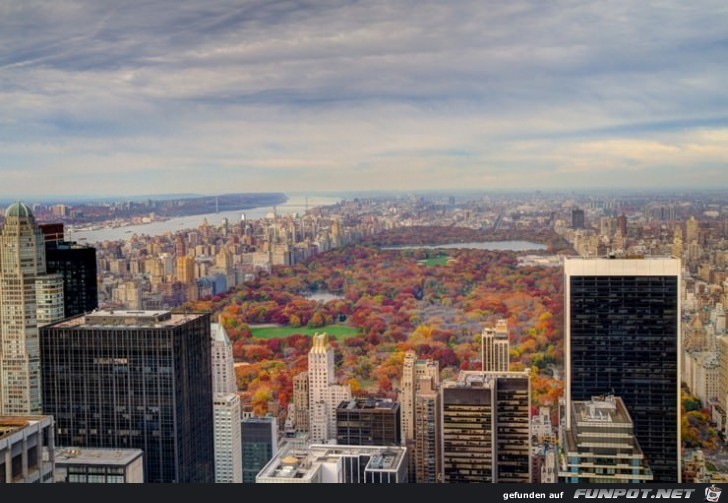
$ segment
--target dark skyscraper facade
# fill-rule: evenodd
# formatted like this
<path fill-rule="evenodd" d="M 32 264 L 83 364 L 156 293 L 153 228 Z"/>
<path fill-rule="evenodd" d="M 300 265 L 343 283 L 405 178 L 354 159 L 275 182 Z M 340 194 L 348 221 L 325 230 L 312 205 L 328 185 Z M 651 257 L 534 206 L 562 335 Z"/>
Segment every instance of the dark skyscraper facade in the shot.
<path fill-rule="evenodd" d="M 401 442 L 401 421 L 399 403 L 394 401 L 374 398 L 354 398 L 347 401 L 342 401 L 336 410 L 337 444 L 344 445 L 400 446 Z"/>
<path fill-rule="evenodd" d="M 60 273 L 63 278 L 64 302 L 64 317 L 70 317 L 90 312 L 98 307 L 98 293 L 96 251 L 93 247 L 78 245 L 73 243 L 61 242 L 54 246 L 48 246 L 46 250 L 48 272 Z"/>
<path fill-rule="evenodd" d="M 96 248 L 86 245 L 80 245 L 75 242 L 69 242 L 64 240 L 64 223 L 39 224 L 45 240 L 47 271 L 51 273 L 59 273 L 63 279 L 64 307 L 64 317 L 70 317 L 90 312 L 98 307 L 98 286 Z"/>
<path fill-rule="evenodd" d="M 277 452 L 277 422 L 275 418 L 271 417 L 254 417 L 241 420 L 241 440 L 243 468 L 243 483 L 255 483 L 256 476 L 265 465 L 270 461 Z"/>
<path fill-rule="evenodd" d="M 571 227 L 575 229 L 585 229 L 585 214 L 583 209 L 576 208 L 572 210 L 571 216 L 572 218 L 572 223 Z"/>
<path fill-rule="evenodd" d="M 566 407 L 570 410 L 571 401 L 588 401 L 593 397 L 612 393 L 621 397 L 634 423 L 634 432 L 657 482 L 680 482 L 680 435 L 679 426 L 680 380 L 678 358 L 680 347 L 680 305 L 679 300 L 680 260 L 668 258 L 621 259 L 567 258 L 565 262 L 565 297 Z M 567 429 L 571 428 L 572 414 L 567 411 Z"/>
<path fill-rule="evenodd" d="M 214 483 L 213 405 L 209 314 L 174 314 L 164 311 L 98 311 L 41 327 L 40 334 L 43 411 L 55 417 L 57 444 L 77 447 L 136 448 L 144 450 L 145 482 Z"/>

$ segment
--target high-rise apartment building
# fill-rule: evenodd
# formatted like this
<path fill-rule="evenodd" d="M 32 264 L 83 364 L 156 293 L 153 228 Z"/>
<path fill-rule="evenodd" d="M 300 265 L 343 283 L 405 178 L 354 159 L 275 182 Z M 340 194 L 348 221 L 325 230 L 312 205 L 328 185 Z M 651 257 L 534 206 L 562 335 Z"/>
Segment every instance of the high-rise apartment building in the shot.
<path fill-rule="evenodd" d="M 565 284 L 566 429 L 571 428 L 574 419 L 571 402 L 589 400 L 594 396 L 612 393 L 622 399 L 634 423 L 634 433 L 657 482 L 680 482 L 680 347 L 680 303 L 679 292 L 681 277 L 680 260 L 672 258 L 647 258 L 625 259 L 568 257 L 564 262 Z"/>
<path fill-rule="evenodd" d="M 310 425 L 310 438 L 313 443 L 327 442 L 336 438 L 336 411 L 338 404 L 351 399 L 351 390 L 349 386 L 336 384 L 334 364 L 334 348 L 330 345 L 327 333 L 317 333 L 313 335 L 312 346 L 308 358 Z"/>
<path fill-rule="evenodd" d="M 587 401 L 571 401 L 571 427 L 562 432 L 560 436 L 561 449 L 559 453 L 559 479 L 564 482 L 575 483 L 632 483 L 647 482 L 653 480 L 653 475 L 645 463 L 643 454 L 633 432 L 633 423 L 620 397 L 608 395 L 593 398 Z"/>
<path fill-rule="evenodd" d="M 481 334 L 482 341 L 481 354 L 482 370 L 486 372 L 507 372 L 510 367 L 510 348 L 509 344 L 507 320 L 503 319 L 499 319 L 494 328 L 485 328 Z"/>
<path fill-rule="evenodd" d="M 197 483 L 214 481 L 213 397 L 212 388 L 210 314 L 173 314 L 167 311 L 121 311 L 99 310 L 41 327 L 40 345 L 43 385 L 43 410 L 56 418 L 56 444 L 77 447 L 137 448 L 144 450 L 145 482 Z"/>
<path fill-rule="evenodd" d="M 431 377 L 421 377 L 415 401 L 415 436 L 411 446 L 408 450 L 409 456 L 414 462 L 409 465 L 416 469 L 414 480 L 417 483 L 436 483 L 440 481 L 441 465 L 441 457 L 440 434 L 441 430 L 440 413 L 440 398 L 439 389 L 435 385 L 435 379 Z"/>
<path fill-rule="evenodd" d="M 308 433 L 310 426 L 309 422 L 310 418 L 309 397 L 309 381 L 308 372 L 302 372 L 293 377 L 293 397 L 294 407 L 295 429 L 296 433 Z"/>
<path fill-rule="evenodd" d="M 400 383 L 399 398 L 401 414 L 402 440 L 409 452 L 408 471 L 410 478 L 410 482 L 415 482 L 419 471 L 416 465 L 417 457 L 413 455 L 418 449 L 416 442 L 417 409 L 416 405 L 423 379 L 430 379 L 432 388 L 436 390 L 439 385 L 439 364 L 435 359 L 418 359 L 415 351 L 410 350 L 405 353 L 403 365 L 403 371 Z M 428 452 L 427 457 L 435 457 L 435 452 Z M 427 421 L 423 419 L 423 425 Z"/>
<path fill-rule="evenodd" d="M 241 434 L 241 411 L 240 398 L 237 393 L 216 393 L 213 398 L 214 438 L 214 466 L 216 483 L 243 483 L 243 476 Z"/>
<path fill-rule="evenodd" d="M 622 214 L 616 218 L 616 232 L 620 234 L 623 238 L 627 238 L 627 219 L 626 215 Z"/>
<path fill-rule="evenodd" d="M 45 245 L 42 233 L 29 207 L 17 201 L 7 208 L 0 238 L 0 415 L 41 415 L 41 383 L 38 338 L 38 326 L 62 319 L 64 306 L 62 277 L 57 274 L 47 274 Z"/>
<path fill-rule="evenodd" d="M 442 481 L 446 483 L 531 482 L 532 461 L 531 456 L 530 413 L 530 369 L 519 372 L 497 372 L 461 371 L 456 381 L 444 381 L 441 388 L 441 423 Z"/>
<path fill-rule="evenodd" d="M 195 260 L 194 256 L 189 255 L 181 256 L 176 258 L 176 276 L 178 281 L 182 283 L 189 284 L 193 283 L 195 279 Z"/>

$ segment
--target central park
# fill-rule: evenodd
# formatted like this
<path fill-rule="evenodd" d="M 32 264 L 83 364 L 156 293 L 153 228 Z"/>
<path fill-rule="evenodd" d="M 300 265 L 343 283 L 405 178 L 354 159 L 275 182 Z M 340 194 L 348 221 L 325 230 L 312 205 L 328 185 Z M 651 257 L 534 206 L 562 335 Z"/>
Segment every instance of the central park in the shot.
<path fill-rule="evenodd" d="M 508 324 L 511 370 L 531 369 L 531 393 L 534 412 L 541 405 L 550 406 L 555 420 L 558 401 L 563 392 L 563 310 L 562 267 L 522 263 L 518 257 L 534 250 L 500 250 L 450 246 L 454 243 L 497 243 L 520 238 L 539 245 L 542 255 L 575 254 L 568 243 L 552 232 L 525 235 L 501 234 L 465 228 L 420 227 L 395 229 L 369 237 L 360 242 L 313 256 L 308 261 L 289 266 L 274 266 L 269 273 L 261 271 L 251 281 L 223 294 L 190 303 L 184 309 L 213 312 L 213 319 L 222 324 L 230 337 L 236 362 L 237 385 L 243 402 L 257 415 L 284 414 L 293 395 L 293 377 L 307 369 L 312 334 L 326 331 L 335 350 L 337 382 L 350 385 L 353 395 L 397 399 L 405 351 L 414 350 L 419 358 L 437 360 L 442 380 L 455 378 L 460 370 L 481 370 L 481 332 L 503 318 Z M 710 447 L 717 437 L 709 433 L 708 414 L 687 394 L 683 401 L 683 441 L 689 446 Z"/>

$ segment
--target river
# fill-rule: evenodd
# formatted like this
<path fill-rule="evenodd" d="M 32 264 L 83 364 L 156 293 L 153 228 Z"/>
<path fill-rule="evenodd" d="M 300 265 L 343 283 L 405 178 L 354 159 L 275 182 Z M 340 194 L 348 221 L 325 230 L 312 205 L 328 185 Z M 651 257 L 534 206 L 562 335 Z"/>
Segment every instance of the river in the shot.
<path fill-rule="evenodd" d="M 144 234 L 152 236 L 189 229 L 198 228 L 206 218 L 209 225 L 214 226 L 221 224 L 226 217 L 231 224 L 239 222 L 243 214 L 246 220 L 253 220 L 263 218 L 274 211 L 274 206 L 267 206 L 242 210 L 228 211 L 170 218 L 171 219 L 143 224 L 104 228 L 96 230 L 81 230 L 75 231 L 67 227 L 66 232 L 66 239 L 74 241 L 82 241 L 90 244 L 104 241 L 127 240 L 135 234 L 140 235 Z M 328 196 L 310 196 L 295 194 L 288 196 L 286 203 L 275 206 L 275 212 L 279 215 L 284 215 L 296 213 L 304 214 L 306 207 L 310 208 L 335 204 L 343 198 Z"/>

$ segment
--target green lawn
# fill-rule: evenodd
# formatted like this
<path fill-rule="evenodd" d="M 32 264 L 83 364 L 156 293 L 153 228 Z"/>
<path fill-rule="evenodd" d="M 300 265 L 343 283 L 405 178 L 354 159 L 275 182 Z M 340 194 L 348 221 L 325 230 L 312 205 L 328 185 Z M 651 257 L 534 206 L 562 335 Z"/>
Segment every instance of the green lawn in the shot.
<path fill-rule="evenodd" d="M 437 265 L 447 265 L 449 257 L 447 255 L 444 255 L 433 258 L 431 258 L 420 261 L 420 263 L 424 265 L 429 267 Z"/>
<path fill-rule="evenodd" d="M 294 334 L 309 335 L 325 332 L 331 336 L 336 336 L 337 339 L 342 339 L 359 335 L 359 329 L 339 324 L 334 324 L 323 327 L 317 328 L 300 327 L 296 328 L 288 326 L 270 327 L 251 327 L 252 337 L 264 339 L 281 338 L 287 337 Z"/>

